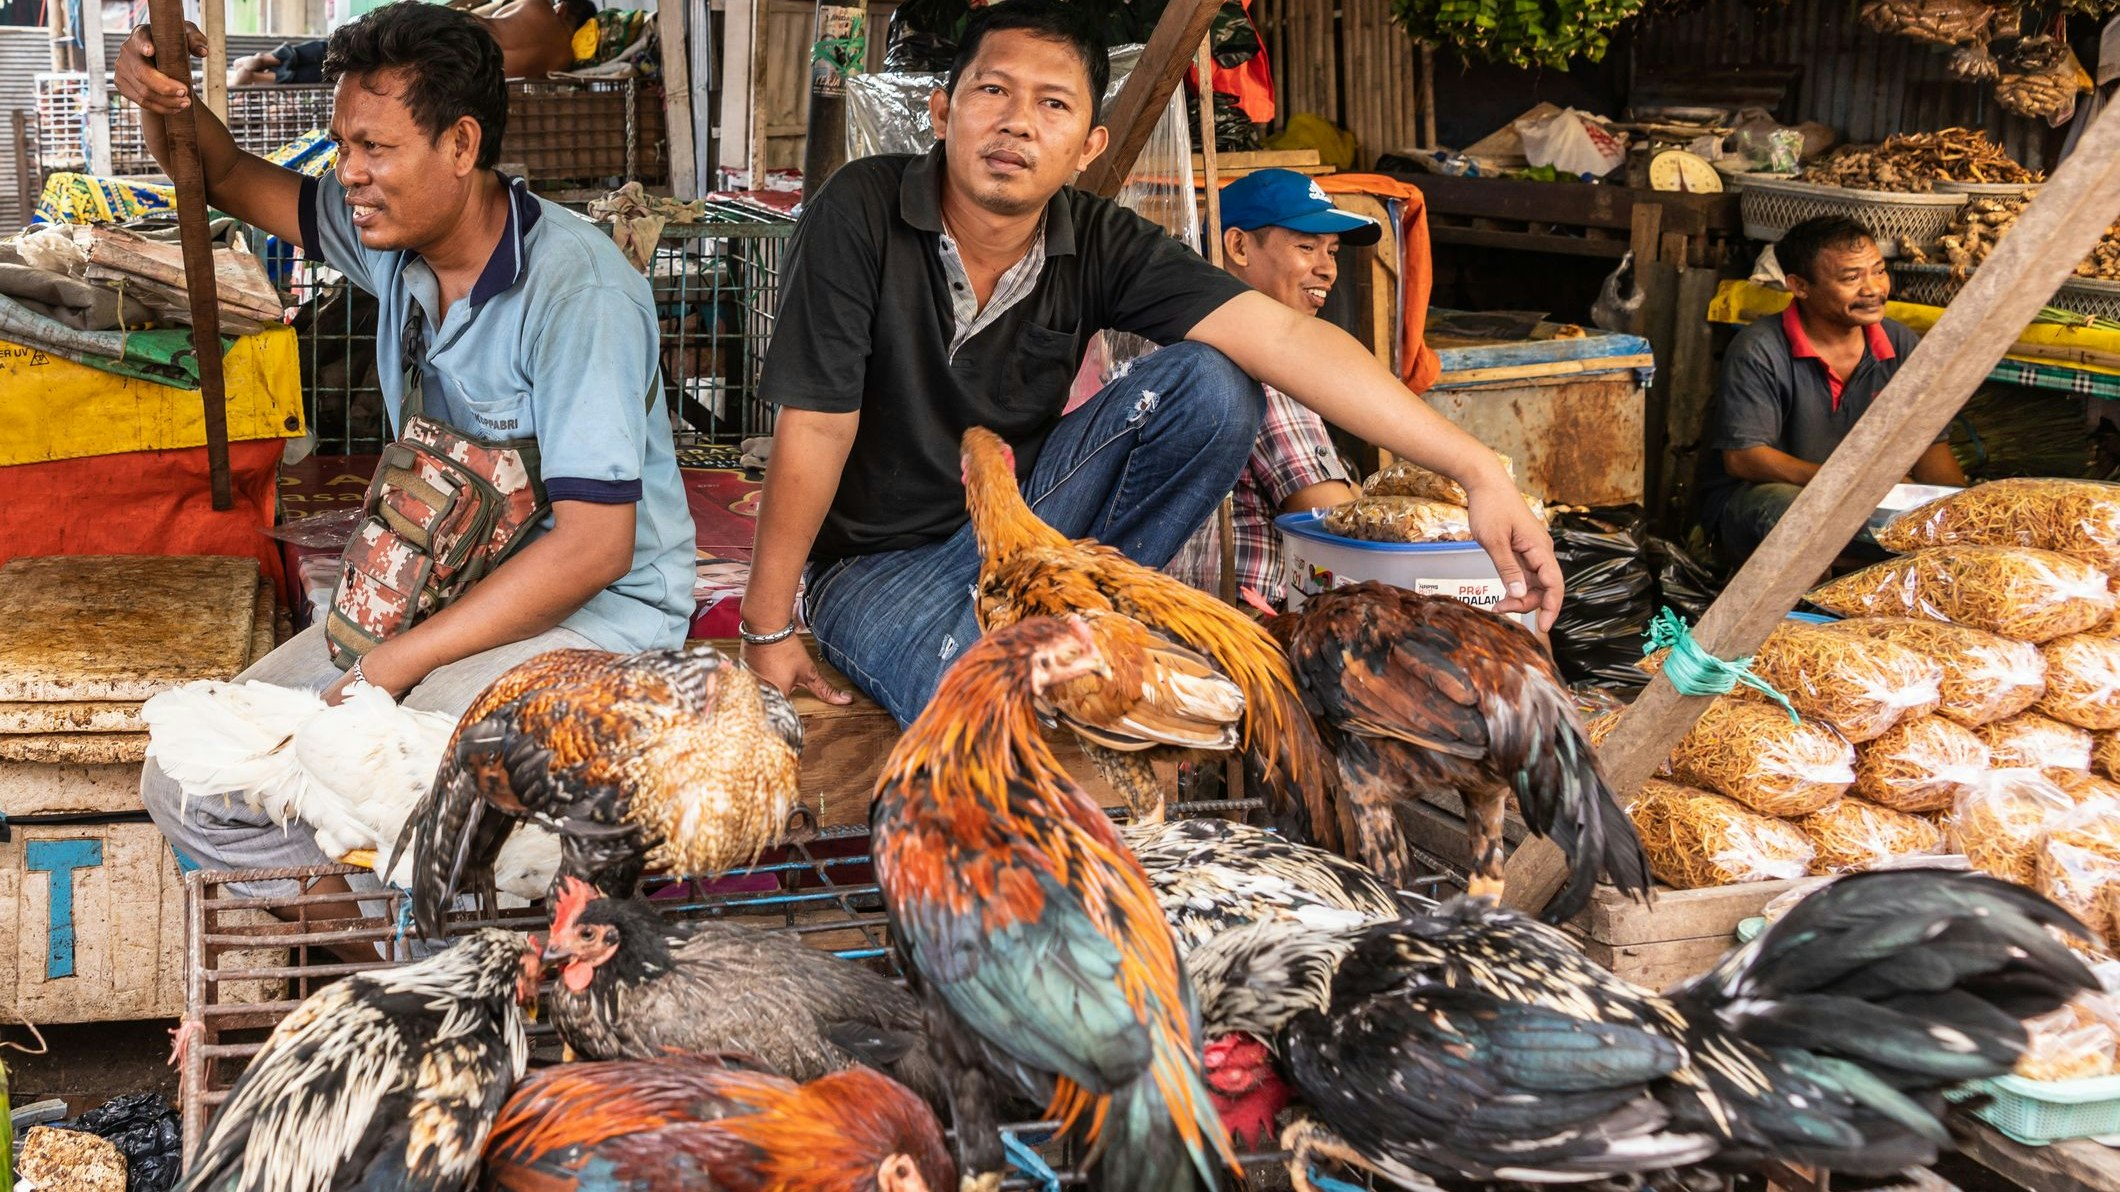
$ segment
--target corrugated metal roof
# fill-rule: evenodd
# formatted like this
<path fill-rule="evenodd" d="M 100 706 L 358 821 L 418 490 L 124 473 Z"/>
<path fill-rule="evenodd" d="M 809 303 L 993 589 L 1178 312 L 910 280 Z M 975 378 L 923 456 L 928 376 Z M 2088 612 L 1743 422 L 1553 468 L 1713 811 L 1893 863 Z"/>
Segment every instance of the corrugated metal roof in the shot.
<path fill-rule="evenodd" d="M 1992 100 L 1991 84 L 1959 82 L 1945 71 L 1946 54 L 1898 35 L 1880 34 L 1861 25 L 1847 0 L 1790 0 L 1782 5 L 1745 0 L 1711 0 L 1702 7 L 1679 15 L 1650 15 L 1635 26 L 1631 40 L 1634 77 L 1639 80 L 1676 71 L 1697 73 L 1719 67 L 1787 66 L 1799 71 L 1789 118 L 1825 122 L 1850 142 L 1876 141 L 1895 132 L 1930 131 L 1956 126 L 1982 128 L 2028 168 L 2045 168 L 2059 136 L 2040 122 L 2004 114 Z"/>

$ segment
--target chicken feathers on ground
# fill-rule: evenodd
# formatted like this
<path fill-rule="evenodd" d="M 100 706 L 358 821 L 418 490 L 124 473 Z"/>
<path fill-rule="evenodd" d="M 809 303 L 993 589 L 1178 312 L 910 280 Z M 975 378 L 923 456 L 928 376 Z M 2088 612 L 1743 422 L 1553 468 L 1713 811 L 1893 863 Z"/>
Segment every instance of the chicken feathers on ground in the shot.
<path fill-rule="evenodd" d="M 230 1092 L 182 1186 L 183 1192 L 316 1192 L 387 1188 L 421 1192 L 453 1192 L 473 1186 L 488 1130 L 528 1059 L 523 1007 L 535 1001 L 538 968 L 536 947 L 520 934 L 487 927 L 416 964 L 349 975 L 308 998 L 280 1023 Z"/>
<path fill-rule="evenodd" d="M 1226 749 L 1240 742 L 1254 766 L 1276 777 L 1271 789 L 1303 800 L 1291 810 L 1308 837 L 1338 848 L 1338 822 L 1328 816 L 1330 763 L 1301 704 L 1286 658 L 1250 618 L 1220 601 L 1093 541 L 1072 542 L 1038 518 L 1021 496 L 1011 449 L 994 432 L 973 427 L 961 440 L 967 507 L 982 558 L 976 601 L 979 624 L 988 633 L 1030 616 L 1086 616 L 1112 675 L 1079 678 L 1050 694 L 1053 710 L 1083 737 L 1085 749 L 1141 819 L 1159 816 L 1165 793 L 1137 751 L 1159 748 Z"/>
<path fill-rule="evenodd" d="M 560 874 L 584 878 L 611 896 L 629 896 L 647 867 L 682 875 L 712 875 L 747 863 L 785 835 L 796 801 L 801 724 L 784 695 L 708 645 L 627 656 L 587 650 L 556 651 L 538 656 L 501 675 L 473 703 L 452 739 L 431 789 L 405 828 L 413 841 L 413 913 L 423 935 L 434 936 L 443 904 L 475 874 L 489 870 L 505 839 L 521 820 L 536 822 L 560 836 Z"/>
<path fill-rule="evenodd" d="M 283 825 L 298 820 L 311 829 L 320 852 L 335 860 L 366 850 L 376 854 L 375 870 L 408 881 L 410 868 L 390 853 L 410 816 L 430 788 L 457 721 L 445 715 L 402 707 L 380 688 L 356 683 L 337 706 L 327 705 L 319 694 L 257 682 L 231 683 L 202 680 L 152 696 L 141 709 L 151 735 L 147 753 L 182 790 L 186 799 L 239 798 Z M 513 835 L 493 865 L 496 889 L 526 901 L 543 898 L 560 859 L 557 838 L 533 825 Z"/>
<path fill-rule="evenodd" d="M 1326 591 L 1309 599 L 1300 612 L 1275 617 L 1268 627 L 1285 646 L 1304 700 L 1337 757 L 1342 797 L 1351 803 L 1356 856 L 1400 886 L 1413 879 L 1413 861 L 1398 824 L 1398 804 L 1428 793 L 1461 795 L 1473 844 L 1473 877 L 1467 892 L 1494 899 L 1501 895 L 1506 802 L 1513 795 L 1531 833 L 1553 837 L 1571 859 L 1571 879 L 1546 910 L 1550 922 L 1569 918 L 1586 904 L 1601 870 L 1624 893 L 1647 894 L 1651 881 L 1639 839 L 1604 780 L 1566 689 L 1538 640 L 1519 624 L 1448 597 L 1422 595 L 1369 581 Z"/>
<path fill-rule="evenodd" d="M 939 1108 L 943 1093 L 917 1001 L 897 985 L 863 966 L 809 946 L 798 938 L 715 919 L 671 923 L 643 901 L 603 898 L 578 879 L 562 878 L 546 947 L 545 960 L 559 966 L 559 979 L 549 996 L 550 1015 L 562 1039 L 577 1055 L 590 1060 L 646 1059 L 674 1051 L 693 1053 L 739 1052 L 757 1056 L 782 1075 L 804 1082 L 860 1063 L 881 1069 Z"/>
<path fill-rule="evenodd" d="M 1106 816 L 1070 779 L 1041 737 L 1038 715 L 1055 686 L 1106 669 L 1083 622 L 1033 618 L 983 636 L 952 665 L 929 708 L 907 729 L 885 764 L 872 808 L 872 848 L 877 878 L 911 985 L 928 1010 L 959 1139 L 961 1166 L 970 1188 L 997 1189 L 1004 1166 L 994 1107 L 1006 1095 L 1048 1103 L 1048 1112 L 1089 1145 L 1094 1181 L 1127 1192 L 1167 1192 L 1213 1186 L 1236 1164 L 1198 1071 L 1196 1017 L 1174 942 L 1145 877 Z"/>
<path fill-rule="evenodd" d="M 1286 1133 L 1299 1188 L 1311 1162 L 1338 1161 L 1420 1190 L 1443 1180 L 1573 1181 L 1703 1163 L 1737 1168 L 1771 1159 L 1872 1176 L 1930 1163 L 1948 1143 L 1942 1092 L 1966 1080 L 2007 1073 L 2024 1047 L 2023 1019 L 2053 1010 L 2095 982 L 2048 927 L 2080 930 L 2065 913 L 2033 892 L 1977 874 L 1908 870 L 1849 876 L 1821 890 L 1705 975 L 1658 996 L 1595 966 L 1556 930 L 1478 899 L 1458 899 L 1433 914 L 1326 932 L 1273 921 L 1219 935 L 1190 956 L 1210 1036 L 1267 1041 L 1312 1116 Z"/>
<path fill-rule="evenodd" d="M 1373 872 L 1334 853 L 1291 842 L 1263 828 L 1214 818 L 1200 817 L 1120 826 L 1119 834 L 1141 864 L 1183 952 L 1219 933 L 1266 919 L 1287 919 L 1322 928 L 1349 926 L 1378 918 L 1394 918 L 1410 908 Z"/>
<path fill-rule="evenodd" d="M 675 1055 L 636 1061 L 571 1063 L 541 1070 L 524 1080 L 508 1100 L 486 1148 L 484 1188 L 506 1192 L 957 1192 L 956 1176 L 935 1117 L 914 1094 L 874 1071 L 857 1067 L 799 1084 L 779 1076 L 731 1066 L 718 1056 Z"/>

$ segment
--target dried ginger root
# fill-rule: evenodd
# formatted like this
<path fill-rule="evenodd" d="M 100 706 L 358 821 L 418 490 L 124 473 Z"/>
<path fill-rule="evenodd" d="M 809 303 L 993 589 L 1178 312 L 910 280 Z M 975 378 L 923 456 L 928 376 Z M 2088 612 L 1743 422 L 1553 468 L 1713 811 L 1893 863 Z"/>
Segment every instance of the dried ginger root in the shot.
<path fill-rule="evenodd" d="M 1716 791 L 1768 816 L 1798 816 L 1821 810 L 1840 798 L 1854 781 L 1854 749 L 1831 728 L 1816 722 L 1795 723 L 1777 706 L 1723 696 L 1714 700 L 1672 753 L 1668 762 L 1677 780 Z"/>
<path fill-rule="evenodd" d="M 1811 839 L 1793 824 L 1752 812 L 1733 800 L 1709 792 L 1653 779 L 1644 783 L 1640 796 L 1627 808 L 1658 881 L 1677 889 L 1694 889 L 1803 876 L 1817 850 Z"/>

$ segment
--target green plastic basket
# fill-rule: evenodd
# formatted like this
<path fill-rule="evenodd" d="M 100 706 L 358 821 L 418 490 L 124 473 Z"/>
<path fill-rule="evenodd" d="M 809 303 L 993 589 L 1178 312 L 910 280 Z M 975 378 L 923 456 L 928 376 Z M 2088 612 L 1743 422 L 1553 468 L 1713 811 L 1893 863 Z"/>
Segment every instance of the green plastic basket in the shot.
<path fill-rule="evenodd" d="M 2012 1074 L 1975 1083 L 1976 1087 L 1991 1098 L 1973 1112 L 2013 1140 L 2036 1146 L 2072 1139 L 2120 1134 L 2120 1076 L 2061 1081 L 2033 1081 Z"/>

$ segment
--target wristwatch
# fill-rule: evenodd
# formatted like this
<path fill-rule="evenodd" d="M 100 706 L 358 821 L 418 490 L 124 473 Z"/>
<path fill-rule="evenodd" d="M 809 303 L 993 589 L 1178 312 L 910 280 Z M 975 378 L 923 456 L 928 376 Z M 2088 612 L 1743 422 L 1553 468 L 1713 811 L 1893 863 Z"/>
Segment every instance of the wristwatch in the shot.
<path fill-rule="evenodd" d="M 793 618 L 784 628 L 768 633 L 758 633 L 753 631 L 744 620 L 739 619 L 739 636 L 745 644 L 759 646 L 775 644 L 791 637 L 797 631 Z"/>

